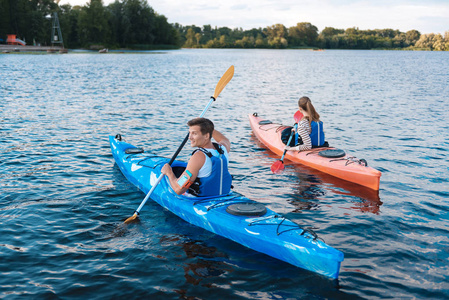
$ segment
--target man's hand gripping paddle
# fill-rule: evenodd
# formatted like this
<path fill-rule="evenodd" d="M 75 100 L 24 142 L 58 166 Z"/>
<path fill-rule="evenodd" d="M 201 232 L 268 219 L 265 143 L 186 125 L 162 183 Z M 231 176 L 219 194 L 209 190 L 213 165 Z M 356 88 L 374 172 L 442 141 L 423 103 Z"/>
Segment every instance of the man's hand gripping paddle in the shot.
<path fill-rule="evenodd" d="M 288 151 L 285 149 L 282 156 L 280 160 L 276 161 L 271 167 L 271 171 L 274 173 L 278 173 L 285 169 L 283 160 L 286 153 Z M 294 131 L 292 130 L 288 141 L 287 144 L 288 145 L 289 145 L 294 135 L 294 132 L 296 131 L 298 122 L 302 119 L 303 115 L 299 110 L 294 114 L 295 123 L 294 127 L 295 127 L 295 131 Z"/>

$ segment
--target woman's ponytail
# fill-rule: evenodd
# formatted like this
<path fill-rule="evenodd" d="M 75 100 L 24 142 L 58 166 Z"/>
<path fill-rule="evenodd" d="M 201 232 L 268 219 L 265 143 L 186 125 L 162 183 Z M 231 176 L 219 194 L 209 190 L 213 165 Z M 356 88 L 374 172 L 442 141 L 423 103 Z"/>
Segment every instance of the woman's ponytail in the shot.
<path fill-rule="evenodd" d="M 309 124 L 313 121 L 319 122 L 320 120 L 320 116 L 316 111 L 309 97 L 304 96 L 300 98 L 298 102 L 298 106 L 300 107 L 309 114 L 310 118 L 309 119 Z"/>

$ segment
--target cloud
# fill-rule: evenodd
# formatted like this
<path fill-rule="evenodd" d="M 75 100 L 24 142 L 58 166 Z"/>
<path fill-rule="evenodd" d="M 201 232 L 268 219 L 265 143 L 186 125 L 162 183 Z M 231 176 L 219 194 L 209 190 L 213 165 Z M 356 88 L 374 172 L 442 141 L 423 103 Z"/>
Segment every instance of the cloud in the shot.
<path fill-rule="evenodd" d="M 237 5 L 234 5 L 229 8 L 232 10 L 252 10 L 245 4 L 241 4 Z"/>

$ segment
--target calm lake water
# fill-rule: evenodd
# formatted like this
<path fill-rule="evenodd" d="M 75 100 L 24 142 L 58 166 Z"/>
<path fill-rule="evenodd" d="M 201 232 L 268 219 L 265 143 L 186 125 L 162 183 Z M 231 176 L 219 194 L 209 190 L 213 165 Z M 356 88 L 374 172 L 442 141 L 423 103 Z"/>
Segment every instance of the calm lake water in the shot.
<path fill-rule="evenodd" d="M 449 152 L 449 113 L 449 52 L 258 50 L 182 50 L 176 51 L 124 54 L 75 53 L 50 55 L 0 54 L 0 298 L 69 298 L 226 299 L 322 299 L 393 298 L 441 299 L 449 297 Z M 128 182 L 114 163 L 108 144 L 108 135 L 122 134 L 125 140 L 151 152 L 170 157 L 187 133 L 186 121 L 200 114 L 212 95 L 219 79 L 231 65 L 235 65 L 235 75 L 206 114 L 233 143 L 230 166 L 236 191 L 262 203 L 299 224 L 311 228 L 329 244 L 345 254 L 339 280 L 335 281 L 256 252 L 187 223 L 150 200 L 142 210 L 140 223 L 124 228 L 119 225 L 133 213 L 145 195 Z M 330 144 L 368 161 L 369 165 L 382 171 L 379 193 L 328 176 L 300 165 L 288 164 L 282 174 L 273 175 L 269 168 L 278 158 L 257 142 L 252 134 L 247 116 L 255 111 L 274 122 L 292 125 L 298 98 L 305 95 L 310 97 L 325 123 L 326 138 Z M 193 148 L 187 145 L 178 158 L 186 161 Z"/>

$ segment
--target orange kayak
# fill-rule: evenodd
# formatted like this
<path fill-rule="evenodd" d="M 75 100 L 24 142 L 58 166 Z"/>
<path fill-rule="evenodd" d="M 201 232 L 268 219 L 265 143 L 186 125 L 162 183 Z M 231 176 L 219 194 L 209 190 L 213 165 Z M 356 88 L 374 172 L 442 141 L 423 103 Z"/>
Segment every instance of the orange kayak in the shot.
<path fill-rule="evenodd" d="M 368 166 L 365 160 L 356 158 L 347 154 L 342 150 L 330 147 L 324 148 L 316 148 L 306 151 L 287 151 L 285 155 L 285 159 L 308 166 L 341 179 L 361 185 L 375 190 L 379 190 L 379 185 L 381 172 L 373 168 Z M 262 119 L 255 113 L 249 115 L 250 124 L 254 134 L 258 139 L 262 143 L 277 155 L 282 156 L 285 146 L 281 139 L 282 130 L 290 126 L 272 123 L 271 121 Z"/>

